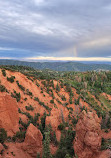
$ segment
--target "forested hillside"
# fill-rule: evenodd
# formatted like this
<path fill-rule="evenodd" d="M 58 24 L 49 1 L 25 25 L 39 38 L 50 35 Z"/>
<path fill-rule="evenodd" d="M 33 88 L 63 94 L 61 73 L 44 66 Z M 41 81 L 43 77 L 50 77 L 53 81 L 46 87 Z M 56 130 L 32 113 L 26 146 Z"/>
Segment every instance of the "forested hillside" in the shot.
<path fill-rule="evenodd" d="M 0 65 L 17 65 L 21 66 L 19 65 L 25 66 L 32 67 L 36 69 L 41 69 L 41 70 L 45 69 L 49 69 L 57 71 L 81 71 L 81 72 L 85 71 L 89 71 L 96 70 L 96 71 L 103 70 L 111 70 L 111 65 L 107 64 L 94 64 L 88 63 L 90 64 L 85 64 L 78 62 L 27 62 L 23 61 L 7 60 L 0 60 Z"/>

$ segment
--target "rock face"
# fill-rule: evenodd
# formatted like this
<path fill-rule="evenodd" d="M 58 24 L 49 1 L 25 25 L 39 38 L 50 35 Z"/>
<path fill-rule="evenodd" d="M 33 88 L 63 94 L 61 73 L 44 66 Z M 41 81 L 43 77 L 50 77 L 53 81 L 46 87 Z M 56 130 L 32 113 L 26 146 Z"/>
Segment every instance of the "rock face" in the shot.
<path fill-rule="evenodd" d="M 32 124 L 30 124 L 27 130 L 27 131 L 26 135 L 25 140 L 22 147 L 24 151 L 28 153 L 30 155 L 32 156 L 30 157 L 35 157 L 36 158 L 37 152 L 40 153 L 42 152 L 42 141 L 43 137 L 39 129 L 38 129 Z"/>
<path fill-rule="evenodd" d="M 27 124 L 28 123 L 28 119 L 26 115 L 20 114 L 20 117 L 22 121 L 23 122 Z"/>
<path fill-rule="evenodd" d="M 62 114 L 61 116 L 62 110 L 60 109 L 61 110 L 55 109 L 53 108 L 51 112 L 51 115 L 48 117 L 46 117 L 46 125 L 51 125 L 52 129 L 55 131 L 57 140 L 60 141 L 61 133 L 58 129 L 58 124 L 59 126 L 61 122 L 62 124 Z M 66 117 L 67 119 L 68 114 L 67 116 L 67 110 L 66 113 L 63 114 L 65 119 Z"/>
<path fill-rule="evenodd" d="M 9 135 L 14 133 L 19 129 L 18 124 L 19 120 L 18 111 L 18 105 L 15 99 L 13 98 L 9 95 L 4 93 L 0 93 L 0 128 L 3 128 L 7 131 Z"/>
<path fill-rule="evenodd" d="M 91 112 L 85 113 L 87 112 L 83 111 L 80 116 L 80 118 L 76 126 L 76 138 L 74 144 L 74 148 L 76 155 L 77 153 L 78 158 L 83 158 L 98 157 L 95 155 L 97 155 L 101 146 L 101 130 L 100 121 L 97 115 L 96 114 L 96 113 Z"/>
<path fill-rule="evenodd" d="M 6 145 L 8 146 L 8 150 L 5 149 L 2 156 L 0 158 L 31 158 L 31 156 L 25 152 L 24 152 L 22 148 L 21 143 L 19 143 L 7 142 Z M 12 154 L 13 151 L 13 156 Z"/>

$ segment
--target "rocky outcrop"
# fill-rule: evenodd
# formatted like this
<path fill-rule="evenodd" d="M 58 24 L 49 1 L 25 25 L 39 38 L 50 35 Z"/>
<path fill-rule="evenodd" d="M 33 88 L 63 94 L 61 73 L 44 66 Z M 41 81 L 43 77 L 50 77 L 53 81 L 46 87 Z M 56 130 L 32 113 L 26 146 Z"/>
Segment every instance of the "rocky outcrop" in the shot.
<path fill-rule="evenodd" d="M 26 115 L 20 114 L 19 113 L 20 117 L 20 118 L 22 121 L 23 122 L 26 124 L 28 123 L 28 119 Z"/>
<path fill-rule="evenodd" d="M 8 149 L 4 149 L 3 156 L 2 154 L 1 158 L 31 158 L 31 156 L 25 152 L 23 151 L 22 146 L 21 144 L 23 143 L 18 143 L 8 142 L 4 143 L 8 146 Z"/>
<path fill-rule="evenodd" d="M 80 118 L 76 126 L 76 137 L 74 143 L 74 148 L 76 155 L 77 153 L 78 158 L 84 158 L 97 157 L 98 154 L 101 146 L 101 132 L 100 121 L 97 115 L 96 114 L 96 113 L 91 112 L 85 113 L 87 112 L 83 111 L 80 116 Z"/>
<path fill-rule="evenodd" d="M 58 125 L 62 122 L 61 115 L 60 111 L 55 109 L 52 109 L 51 114 L 49 117 L 46 117 L 46 125 L 51 125 L 52 129 L 55 131 L 57 140 L 60 141 L 61 133 L 61 132 L 56 129 L 58 129 Z"/>
<path fill-rule="evenodd" d="M 0 93 L 0 128 L 4 128 L 8 133 L 9 135 L 13 135 L 14 132 L 15 134 L 16 130 L 17 132 L 19 128 L 18 124 L 19 120 L 18 111 L 18 105 L 15 99 L 13 98 L 9 95 L 5 93 Z"/>
<path fill-rule="evenodd" d="M 43 137 L 39 129 L 38 129 L 32 124 L 30 124 L 27 130 L 25 140 L 22 146 L 23 150 L 26 152 L 30 155 L 32 156 L 30 157 L 36 157 L 38 151 L 38 153 L 41 153 L 42 151 L 42 141 Z"/>

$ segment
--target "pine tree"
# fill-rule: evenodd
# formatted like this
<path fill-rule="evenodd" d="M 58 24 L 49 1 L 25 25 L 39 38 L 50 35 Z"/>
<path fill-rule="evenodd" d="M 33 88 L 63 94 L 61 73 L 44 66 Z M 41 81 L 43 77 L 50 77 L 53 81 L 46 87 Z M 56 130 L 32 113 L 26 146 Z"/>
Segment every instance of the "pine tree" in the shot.
<path fill-rule="evenodd" d="M 59 149 L 61 149 L 65 147 L 64 140 L 64 136 L 62 132 L 61 135 L 59 146 Z"/>
<path fill-rule="evenodd" d="M 53 141 L 56 146 L 58 142 L 57 141 L 56 134 L 54 130 L 53 137 Z"/>
<path fill-rule="evenodd" d="M 40 158 L 40 153 L 37 153 L 37 157 L 35 158 Z"/>
<path fill-rule="evenodd" d="M 71 158 L 69 154 L 66 154 L 65 158 Z"/>
<path fill-rule="evenodd" d="M 58 82 L 56 86 L 56 91 L 60 92 L 58 91 L 60 91 L 60 86 L 59 88 Z"/>
<path fill-rule="evenodd" d="M 54 83 L 52 79 L 51 84 L 51 85 L 53 88 L 54 90 Z"/>
<path fill-rule="evenodd" d="M 52 158 L 52 156 L 50 152 L 50 146 L 49 148 L 50 142 L 50 132 L 48 131 L 49 132 L 45 132 L 45 139 L 43 143 L 43 153 L 42 158 Z"/>

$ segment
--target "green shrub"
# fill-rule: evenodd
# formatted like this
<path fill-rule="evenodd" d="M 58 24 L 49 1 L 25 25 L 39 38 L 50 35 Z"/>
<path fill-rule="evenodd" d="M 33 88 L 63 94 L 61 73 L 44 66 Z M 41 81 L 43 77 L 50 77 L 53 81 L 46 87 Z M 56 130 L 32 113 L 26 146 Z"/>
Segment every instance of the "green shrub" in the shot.
<path fill-rule="evenodd" d="M 62 95 L 61 98 L 63 101 L 66 101 L 66 99 L 65 95 Z"/>
<path fill-rule="evenodd" d="M 57 140 L 55 131 L 50 131 L 50 139 L 52 143 L 53 141 L 53 144 L 57 146 L 58 145 L 58 141 Z"/>
<path fill-rule="evenodd" d="M 22 121 L 20 118 L 19 123 L 20 124 L 21 124 L 26 130 L 30 123 L 31 123 L 35 126 L 39 125 L 38 124 L 37 122 L 39 118 L 40 114 L 38 113 L 35 114 L 34 117 L 29 114 L 31 113 L 26 112 L 22 112 L 19 108 L 19 112 L 27 116 L 29 120 L 27 124 Z"/>
<path fill-rule="evenodd" d="M 38 113 L 36 114 L 35 114 L 33 118 L 30 120 L 33 125 L 36 126 L 37 124 L 37 122 L 39 119 L 40 114 Z"/>
<path fill-rule="evenodd" d="M 67 92 L 71 92 L 72 91 L 71 86 L 69 83 L 65 83 L 66 89 Z"/>
<path fill-rule="evenodd" d="M 37 97 L 35 97 L 34 100 L 39 102 L 39 98 Z"/>
<path fill-rule="evenodd" d="M 54 100 L 50 100 L 50 103 L 53 104 L 54 104 Z"/>
<path fill-rule="evenodd" d="M 40 87 L 40 85 L 36 80 L 36 83 L 37 87 Z"/>
<path fill-rule="evenodd" d="M 31 106 L 33 105 L 28 105 L 30 106 L 25 106 L 26 110 L 31 111 L 33 111 L 35 109 Z"/>
<path fill-rule="evenodd" d="M 0 143 L 3 144 L 7 138 L 7 133 L 4 128 L 0 128 Z"/>
<path fill-rule="evenodd" d="M 60 89 L 60 85 L 59 87 L 58 82 L 56 86 L 56 91 L 58 91 L 59 93 Z"/>
<path fill-rule="evenodd" d="M 105 150 L 109 149 L 110 151 L 111 147 L 111 139 L 106 139 L 102 138 L 101 143 L 101 150 Z"/>
<path fill-rule="evenodd" d="M 28 75 L 27 78 L 33 82 L 33 78 L 32 80 Z"/>
<path fill-rule="evenodd" d="M 77 124 L 78 120 L 79 119 L 73 118 L 72 120 L 72 124 L 75 126 Z"/>
<path fill-rule="evenodd" d="M 5 144 L 3 144 L 4 148 L 7 149 L 8 149 L 8 146 Z"/>
<path fill-rule="evenodd" d="M 13 94 L 12 92 L 11 95 L 14 99 L 15 97 L 18 103 L 19 102 L 21 98 L 21 96 L 19 92 L 18 94 L 15 90 Z"/>
<path fill-rule="evenodd" d="M 18 81 L 16 81 L 17 84 L 19 88 L 23 91 L 25 91 L 25 87 L 24 87 L 18 83 L 20 82 Z"/>
<path fill-rule="evenodd" d="M 107 128 L 111 129 L 111 118 L 108 118 L 106 125 Z"/>
<path fill-rule="evenodd" d="M 46 110 L 51 111 L 51 107 L 50 109 L 46 104 L 45 106 L 44 102 L 41 102 L 38 97 L 35 97 L 34 100 L 37 101 L 38 101 L 38 103 L 46 109 Z"/>
<path fill-rule="evenodd" d="M 69 103 L 72 104 L 72 97 L 69 98 Z"/>
<path fill-rule="evenodd" d="M 84 106 L 82 107 L 80 107 L 81 113 L 84 109 L 87 113 L 87 108 Z"/>
<path fill-rule="evenodd" d="M 24 98 L 24 101 L 28 100 L 26 99 L 28 98 Z"/>
<path fill-rule="evenodd" d="M 65 158 L 66 154 L 67 154 L 67 150 L 64 148 L 60 149 L 58 149 L 55 156 L 53 157 L 56 158 Z"/>
<path fill-rule="evenodd" d="M 15 78 L 15 76 L 10 76 L 12 77 L 7 77 L 7 81 L 10 81 L 8 82 L 13 83 Z"/>
<path fill-rule="evenodd" d="M 58 129 L 61 131 L 65 129 L 65 125 L 61 123 L 62 124 L 58 125 Z"/>
<path fill-rule="evenodd" d="M 21 113 L 22 113 L 21 109 L 19 108 L 18 107 L 18 112 Z"/>
<path fill-rule="evenodd" d="M 102 137 L 101 144 L 101 150 L 104 150 L 105 143 L 105 139 L 103 138 Z"/>
<path fill-rule="evenodd" d="M 27 89 L 26 92 L 27 95 L 32 96 L 32 92 L 29 91 L 29 89 Z"/>
<path fill-rule="evenodd" d="M 64 86 L 64 84 L 62 80 L 60 80 L 60 85 L 62 89 Z"/>
<path fill-rule="evenodd" d="M 5 78 L 6 76 L 6 72 L 3 68 L 2 70 L 2 73 Z"/>
<path fill-rule="evenodd" d="M 23 142 L 25 138 L 26 131 L 17 131 L 15 135 L 13 136 L 12 140 L 16 141 L 16 139 L 19 139 L 21 143 L 22 142 Z"/>
<path fill-rule="evenodd" d="M 14 156 L 16 155 L 12 152 L 10 153 Z"/>
<path fill-rule="evenodd" d="M 66 107 L 68 104 L 67 102 L 62 105 Z"/>
<path fill-rule="evenodd" d="M 0 92 L 6 92 L 7 90 L 4 85 L 0 85 Z"/>
<path fill-rule="evenodd" d="M 63 104 L 61 102 L 57 97 L 56 101 L 60 104 Z"/>
<path fill-rule="evenodd" d="M 19 124 L 21 124 L 24 129 L 27 129 L 28 125 L 29 127 L 30 122 L 27 123 L 27 124 L 22 121 L 20 117 Z"/>

